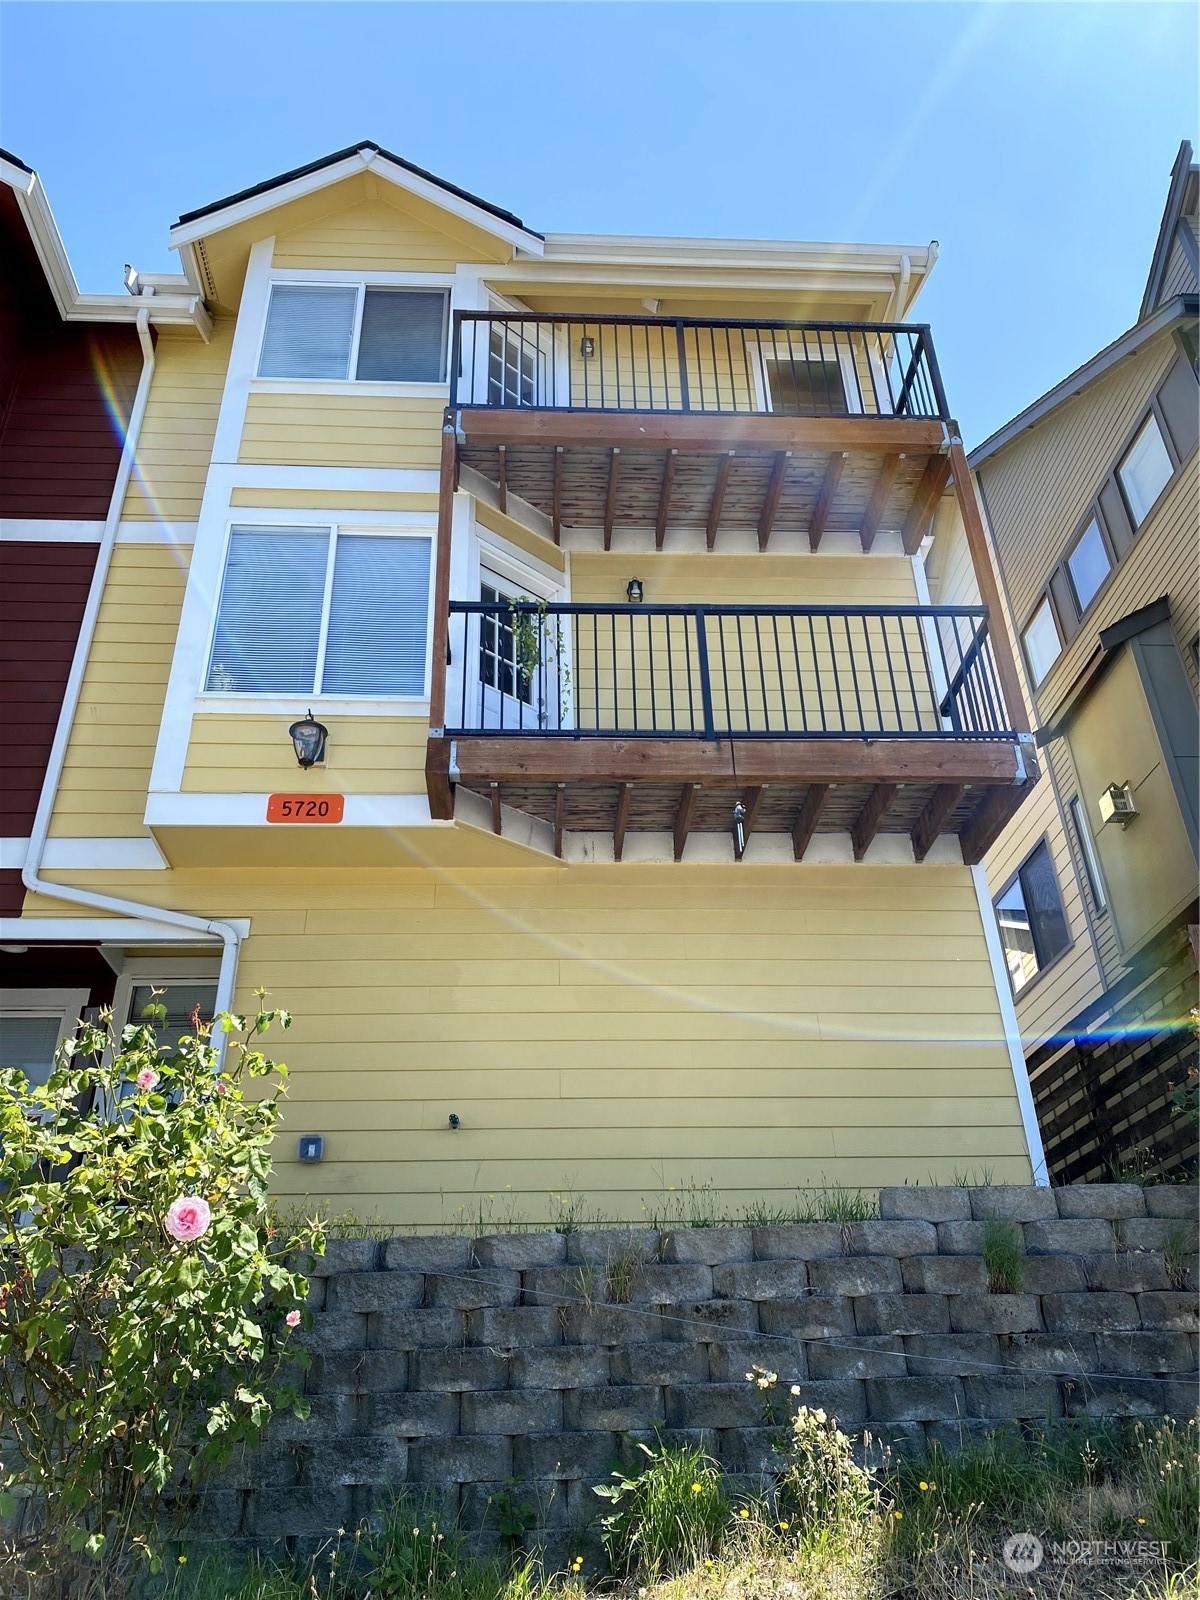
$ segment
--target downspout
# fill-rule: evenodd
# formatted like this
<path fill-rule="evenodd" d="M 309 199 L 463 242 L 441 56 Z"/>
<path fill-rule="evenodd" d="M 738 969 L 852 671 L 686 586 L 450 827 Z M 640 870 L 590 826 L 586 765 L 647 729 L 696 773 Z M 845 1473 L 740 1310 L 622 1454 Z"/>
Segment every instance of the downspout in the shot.
<path fill-rule="evenodd" d="M 137 312 L 136 326 L 142 352 L 143 365 L 134 399 L 92 579 L 33 824 L 22 879 L 27 891 L 96 910 L 139 918 L 223 941 L 216 999 L 217 1012 L 231 1010 L 241 932 L 231 924 L 77 888 L 54 884 L 43 879 L 39 871 L 70 737 L 120 523 L 122 507 L 133 468 L 155 362 L 154 348 L 149 327 L 149 309 L 143 308 Z"/>
<path fill-rule="evenodd" d="M 893 295 L 885 321 L 894 322 L 902 320 L 911 274 L 911 261 L 909 255 L 906 253 L 901 255 L 899 280 Z"/>

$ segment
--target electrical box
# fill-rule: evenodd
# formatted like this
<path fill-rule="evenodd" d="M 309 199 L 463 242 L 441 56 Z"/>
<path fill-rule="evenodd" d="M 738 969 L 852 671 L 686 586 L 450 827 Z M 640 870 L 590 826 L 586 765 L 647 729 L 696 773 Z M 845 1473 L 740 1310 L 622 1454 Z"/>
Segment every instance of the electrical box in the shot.
<path fill-rule="evenodd" d="M 1126 784 L 1122 785 L 1113 783 L 1103 791 L 1098 800 L 1098 808 L 1104 825 L 1115 822 L 1124 827 L 1139 814 L 1130 786 Z"/>
<path fill-rule="evenodd" d="M 313 1134 L 299 1136 L 297 1155 L 300 1162 L 318 1162 L 323 1159 L 324 1149 L 324 1136 Z"/>

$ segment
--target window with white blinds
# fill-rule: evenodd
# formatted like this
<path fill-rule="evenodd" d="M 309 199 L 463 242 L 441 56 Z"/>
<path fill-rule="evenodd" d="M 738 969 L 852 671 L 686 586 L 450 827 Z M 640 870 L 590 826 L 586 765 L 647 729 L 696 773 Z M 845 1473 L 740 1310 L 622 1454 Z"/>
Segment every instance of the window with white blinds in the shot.
<path fill-rule="evenodd" d="M 431 550 L 430 536 L 340 530 L 336 528 L 236 528 L 232 529 L 205 688 L 208 693 L 422 697 L 426 692 Z"/>
<path fill-rule="evenodd" d="M 449 296 L 446 290 L 326 285 L 273 284 L 257 375 L 266 378 L 433 383 L 445 381 Z"/>

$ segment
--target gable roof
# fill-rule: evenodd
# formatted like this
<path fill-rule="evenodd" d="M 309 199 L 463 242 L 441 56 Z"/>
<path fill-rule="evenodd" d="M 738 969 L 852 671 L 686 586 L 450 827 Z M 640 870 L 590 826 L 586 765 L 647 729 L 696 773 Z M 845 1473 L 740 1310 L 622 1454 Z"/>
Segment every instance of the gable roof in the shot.
<path fill-rule="evenodd" d="M 171 244 L 176 247 L 270 209 L 288 199 L 315 191 L 362 170 L 372 170 L 412 193 L 429 200 L 535 254 L 542 254 L 543 235 L 527 227 L 519 217 L 409 162 L 372 141 L 362 141 L 205 206 L 182 214 L 171 230 Z"/>
<path fill-rule="evenodd" d="M 1197 211 L 1197 189 L 1200 182 L 1200 170 L 1192 159 L 1192 145 L 1185 139 L 1181 144 L 1171 174 L 1171 180 L 1144 293 L 1138 315 L 1139 321 L 1158 305 L 1163 282 L 1176 240 L 1189 252 L 1195 265 L 1197 247 L 1195 233 L 1185 219 Z"/>

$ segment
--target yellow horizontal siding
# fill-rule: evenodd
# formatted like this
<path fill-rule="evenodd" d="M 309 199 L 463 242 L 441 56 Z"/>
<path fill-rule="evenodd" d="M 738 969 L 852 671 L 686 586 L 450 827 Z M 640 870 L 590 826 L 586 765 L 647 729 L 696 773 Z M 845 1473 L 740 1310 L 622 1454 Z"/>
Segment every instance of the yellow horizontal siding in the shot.
<path fill-rule="evenodd" d="M 160 328 L 155 349 L 155 367 L 138 444 L 136 465 L 124 503 L 123 518 L 141 521 L 188 522 L 198 519 L 230 355 L 235 318 L 219 316 L 214 322 L 211 339 L 205 344 L 193 330 Z"/>
<path fill-rule="evenodd" d="M 280 1196 L 319 1198 L 400 1224 L 437 1227 L 500 1196 L 514 1218 L 546 1219 L 552 1193 L 581 1195 L 594 1214 L 636 1221 L 681 1201 L 680 1187 L 710 1185 L 731 1208 L 757 1198 L 781 1204 L 800 1186 L 948 1181 L 957 1170 L 990 1168 L 996 1180 L 1029 1180 L 1013 1080 L 969 871 L 926 864 L 920 868 L 551 867 L 427 872 L 178 871 L 155 876 L 160 901 L 205 914 L 251 917 L 238 977 L 241 1004 L 261 985 L 297 1015 L 291 1032 L 272 1041 L 292 1070 L 274 1181 Z M 327 1159 L 315 1169 L 294 1162 L 296 1133 L 324 1133 Z M 135 874 L 62 874 L 63 878 L 130 894 Z"/>
<path fill-rule="evenodd" d="M 388 198 L 388 186 L 378 184 L 375 197 L 358 198 L 366 184 L 346 185 L 345 197 L 353 197 L 352 203 L 308 219 L 276 236 L 272 265 L 285 270 L 323 269 L 355 271 L 454 273 L 459 261 L 508 259 L 509 248 L 422 202 Z"/>
<path fill-rule="evenodd" d="M 397 396 L 260 393 L 249 396 L 239 458 L 245 464 L 314 465 L 434 469 L 439 465 L 444 398 L 436 395 L 428 399 Z"/>
<path fill-rule="evenodd" d="M 159 545 L 116 545 L 56 798 L 50 836 L 141 837 L 149 780 L 185 585 L 190 549 Z"/>
<path fill-rule="evenodd" d="M 286 720 L 276 716 L 201 712 L 194 717 L 182 785 L 184 792 L 231 793 L 279 792 L 392 794 L 425 792 L 424 768 L 428 728 L 427 718 L 332 716 L 327 765 L 304 772 L 298 768 L 286 731 Z"/>

